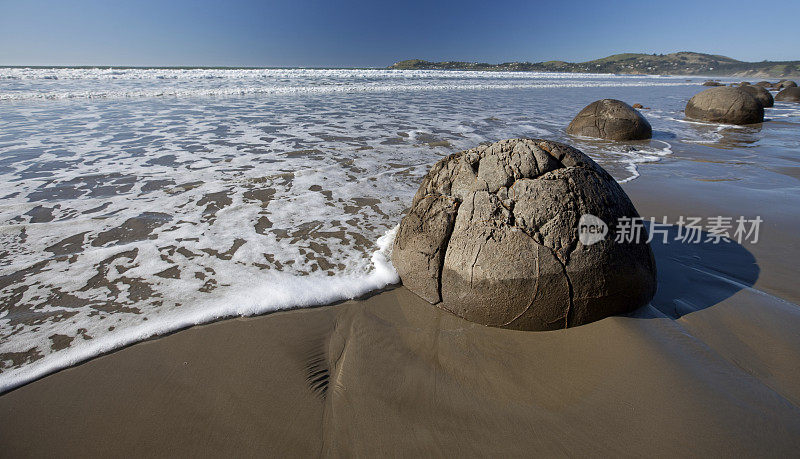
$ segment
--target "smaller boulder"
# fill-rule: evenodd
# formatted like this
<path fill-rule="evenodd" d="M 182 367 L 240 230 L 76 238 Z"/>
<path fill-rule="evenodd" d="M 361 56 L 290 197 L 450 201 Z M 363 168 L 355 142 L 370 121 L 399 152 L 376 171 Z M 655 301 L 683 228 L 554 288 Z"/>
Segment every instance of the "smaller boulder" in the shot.
<path fill-rule="evenodd" d="M 632 105 L 632 108 L 637 109 L 642 109 L 644 108 L 642 104 L 636 103 Z"/>
<path fill-rule="evenodd" d="M 621 101 L 613 99 L 603 99 L 591 103 L 577 114 L 567 128 L 567 134 L 620 141 L 651 139 L 652 129 L 648 121 L 637 111 L 629 105 Z"/>
<path fill-rule="evenodd" d="M 714 87 L 719 86 L 723 86 L 723 84 L 719 82 L 710 80 L 705 82 L 701 85 L 706 86 L 712 86 Z"/>
<path fill-rule="evenodd" d="M 788 87 L 782 90 L 776 95 L 774 99 L 775 101 L 790 102 L 800 102 L 800 88 L 796 87 Z"/>
<path fill-rule="evenodd" d="M 792 87 L 797 87 L 797 83 L 791 80 L 787 80 L 783 79 L 785 80 L 781 80 L 774 86 L 779 90 Z"/>
<path fill-rule="evenodd" d="M 747 85 L 739 87 L 740 89 L 747 92 L 757 100 L 765 108 L 774 106 L 774 101 L 773 97 L 768 90 L 760 86 L 752 85 Z"/>
<path fill-rule="evenodd" d="M 759 123 L 763 122 L 764 114 L 764 107 L 752 96 L 746 91 L 740 88 L 728 87 L 714 87 L 701 92 L 692 97 L 688 102 L 685 109 L 686 116 L 693 119 L 717 123 L 742 125 Z"/>
<path fill-rule="evenodd" d="M 761 81 L 754 84 L 757 86 L 763 87 L 764 88 L 769 89 L 773 87 L 773 83 L 766 81 Z"/>

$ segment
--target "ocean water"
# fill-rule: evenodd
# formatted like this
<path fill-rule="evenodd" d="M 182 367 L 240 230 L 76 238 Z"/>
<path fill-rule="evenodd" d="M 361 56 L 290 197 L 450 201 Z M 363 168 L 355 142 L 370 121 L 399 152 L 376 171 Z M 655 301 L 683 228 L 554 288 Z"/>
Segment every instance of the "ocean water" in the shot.
<path fill-rule="evenodd" d="M 399 281 L 389 261 L 392 235 L 423 174 L 441 157 L 479 144 L 514 137 L 545 138 L 569 142 L 594 158 L 621 183 L 638 178 L 640 165 L 669 157 L 676 142 L 715 144 L 725 131 L 746 132 L 747 141 L 759 141 L 757 130 L 686 122 L 681 111 L 689 97 L 702 89 L 699 78 L 566 74 L 359 70 L 0 69 L 0 392 L 88 358 L 155 335 L 221 318 L 328 303 L 361 295 Z M 654 127 L 653 141 L 614 143 L 567 137 L 563 129 L 582 107 L 599 98 L 616 98 L 650 107 L 643 111 Z M 797 122 L 799 111 L 781 103 L 766 116 L 780 122 Z M 792 144 L 789 135 L 771 141 Z"/>

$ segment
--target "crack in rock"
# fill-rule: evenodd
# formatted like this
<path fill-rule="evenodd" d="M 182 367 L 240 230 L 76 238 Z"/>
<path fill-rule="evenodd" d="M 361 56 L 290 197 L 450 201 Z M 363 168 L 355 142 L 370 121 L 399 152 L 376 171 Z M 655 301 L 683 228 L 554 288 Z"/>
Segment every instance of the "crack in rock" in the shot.
<path fill-rule="evenodd" d="M 539 139 L 511 139 L 453 154 L 437 162 L 423 179 L 408 214 L 402 220 L 392 251 L 392 261 L 406 287 L 429 302 L 469 320 L 487 325 L 528 330 L 545 330 L 578 325 L 611 315 L 629 311 L 648 303 L 655 291 L 655 266 L 650 248 L 645 242 L 618 244 L 610 238 L 587 247 L 579 241 L 578 222 L 582 214 L 593 214 L 614 227 L 619 217 L 637 218 L 638 214 L 625 193 L 609 174 L 581 152 L 565 144 Z"/>

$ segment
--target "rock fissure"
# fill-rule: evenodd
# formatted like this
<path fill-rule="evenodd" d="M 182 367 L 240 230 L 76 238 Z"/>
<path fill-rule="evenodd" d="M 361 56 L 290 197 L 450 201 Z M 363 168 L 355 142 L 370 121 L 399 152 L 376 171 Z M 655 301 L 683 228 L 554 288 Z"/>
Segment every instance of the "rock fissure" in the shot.
<path fill-rule="evenodd" d="M 441 159 L 424 178 L 410 209 L 401 223 L 394 245 L 392 260 L 403 282 L 408 288 L 433 304 L 469 320 L 488 325 L 529 330 L 545 330 L 578 325 L 610 315 L 631 310 L 646 303 L 655 291 L 655 271 L 650 250 L 646 243 L 620 244 L 606 240 L 590 247 L 579 244 L 578 219 L 582 214 L 592 214 L 610 223 L 622 217 L 637 218 L 638 214 L 621 188 L 603 169 L 576 149 L 556 142 L 534 139 L 513 139 L 479 147 Z"/>
<path fill-rule="evenodd" d="M 437 293 L 439 298 L 439 302 L 441 302 L 442 281 L 441 274 L 444 268 L 444 263 L 446 254 L 450 239 L 452 235 L 453 229 L 455 222 L 454 218 L 448 227 L 445 238 L 441 247 L 441 256 L 439 260 L 438 272 L 437 285 Z"/>
<path fill-rule="evenodd" d="M 573 309 L 574 305 L 574 290 L 567 268 L 567 264 L 559 259 L 554 251 L 550 249 L 553 253 L 553 255 L 556 259 L 561 265 L 568 289 L 568 302 L 565 309 L 564 314 L 564 328 L 569 328 L 570 319 L 570 314 Z"/>

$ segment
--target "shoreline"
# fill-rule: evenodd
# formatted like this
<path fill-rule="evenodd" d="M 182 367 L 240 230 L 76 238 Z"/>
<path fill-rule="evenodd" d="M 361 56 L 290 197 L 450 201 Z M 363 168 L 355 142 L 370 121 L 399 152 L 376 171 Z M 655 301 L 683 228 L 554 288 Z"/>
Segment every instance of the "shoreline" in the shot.
<path fill-rule="evenodd" d="M 401 286 L 359 301 L 206 324 L 132 346 L 63 371 L 0 396 L 0 416 L 7 427 L 0 435 L 8 453 L 30 455 L 56 450 L 66 454 L 99 455 L 130 453 L 140 454 L 262 452 L 325 455 L 413 451 L 512 452 L 520 449 L 553 454 L 623 451 L 613 445 L 624 444 L 627 451 L 679 454 L 692 451 L 782 454 L 796 449 L 800 422 L 797 393 L 775 392 L 774 383 L 748 373 L 753 369 L 718 354 L 718 345 L 685 336 L 688 325 L 660 316 L 656 310 L 639 311 L 637 316 L 619 316 L 572 329 L 533 333 L 495 329 L 468 323 L 423 302 Z M 473 433 L 473 442 L 460 436 L 465 431 Z M 530 429 L 549 433 L 522 436 Z M 598 417 L 616 419 L 607 426 Z M 463 416 L 465 408 L 479 417 Z"/>
<path fill-rule="evenodd" d="M 642 216 L 698 214 L 762 213 L 767 224 L 763 239 L 756 245 L 655 247 L 660 287 L 653 304 L 626 316 L 616 316 L 579 327 L 549 332 L 521 332 L 474 325 L 429 305 L 401 286 L 369 293 L 367 298 L 198 325 L 122 348 L 49 375 L 0 396 L 0 422 L 9 427 L 0 436 L 10 453 L 33 454 L 49 451 L 95 455 L 119 453 L 161 454 L 193 451 L 205 455 L 230 451 L 268 451 L 314 454 L 378 454 L 396 450 L 511 454 L 521 448 L 552 455 L 632 451 L 651 454 L 718 453 L 786 454 L 800 446 L 800 340 L 795 332 L 800 324 L 800 291 L 792 280 L 796 270 L 786 254 L 796 246 L 794 233 L 800 217 L 788 212 L 799 200 L 787 187 L 771 210 L 761 208 L 762 193 L 746 193 L 740 182 L 715 182 L 722 166 L 711 161 L 726 151 L 704 145 L 681 145 L 666 162 L 640 165 L 642 177 L 623 185 Z M 697 176 L 672 176 L 689 164 Z M 775 175 L 777 183 L 793 183 L 798 177 Z"/>
<path fill-rule="evenodd" d="M 361 284 L 337 290 L 330 285 L 328 290 L 323 279 L 302 278 L 300 282 L 306 285 L 302 294 L 292 296 L 283 291 L 269 291 L 273 300 L 250 305 L 252 292 L 237 292 L 225 302 L 219 300 L 209 301 L 209 307 L 198 310 L 189 315 L 179 311 L 174 317 L 166 317 L 157 322 L 151 322 L 121 330 L 118 334 L 96 338 L 77 348 L 69 348 L 58 355 L 58 359 L 46 357 L 19 368 L 0 373 L 0 396 L 55 373 L 149 340 L 158 339 L 194 327 L 237 318 L 265 316 L 276 312 L 336 305 L 348 301 L 368 298 L 394 285 L 398 285 L 399 279 L 387 257 L 387 253 L 397 228 L 393 227 L 376 241 L 377 248 L 372 254 L 373 269 L 362 276 Z M 12 381 L 4 382 L 3 373 L 11 374 Z M 291 302 L 287 302 L 287 297 L 291 297 Z"/>
<path fill-rule="evenodd" d="M 275 274 L 318 274 L 322 277 L 369 269 L 371 247 L 384 228 L 393 225 L 417 187 L 416 180 L 437 156 L 471 147 L 478 141 L 528 135 L 560 137 L 551 120 L 544 120 L 518 126 L 517 92 L 493 91 L 451 95 L 466 98 L 478 117 L 486 100 L 501 97 L 508 103 L 493 110 L 493 116 L 470 121 L 472 116 L 443 117 L 435 111 L 417 122 L 394 122 L 387 110 L 388 126 L 364 124 L 357 139 L 342 123 L 328 122 L 323 112 L 331 109 L 334 120 L 352 102 L 360 103 L 353 122 L 370 119 L 371 103 L 391 96 L 342 96 L 329 109 L 309 109 L 303 116 L 288 110 L 289 118 L 314 117 L 314 122 L 297 129 L 292 123 L 261 116 L 274 103 L 296 104 L 295 99 L 227 101 L 239 118 L 231 123 L 204 111 L 209 99 L 189 100 L 177 105 L 170 101 L 69 103 L 60 107 L 67 126 L 89 105 L 97 122 L 89 132 L 66 133 L 64 149 L 83 152 L 82 140 L 98 137 L 126 159 L 118 164 L 100 149 L 91 149 L 95 161 L 77 153 L 68 171 L 62 171 L 51 161 L 42 173 L 55 181 L 9 179 L 5 188 L 16 207 L 5 210 L 11 224 L 5 232 L 13 241 L 11 256 L 20 261 L 19 268 L 7 268 L 14 290 L 5 290 L 14 335 L 2 346 L 4 371 L 89 343 L 97 347 L 98 339 L 144 323 L 161 322 L 164 315 L 180 310 L 189 315 L 215 298 L 227 300 L 252 287 L 287 280 Z M 631 165 L 647 158 L 651 146 L 608 148 L 579 141 L 607 163 L 608 171 L 620 179 L 630 177 Z M 184 103 L 194 107 L 192 122 L 175 132 L 170 128 Z M 664 94 L 693 92 L 693 86 L 631 90 L 643 100 L 653 91 Z M 577 106 L 585 96 L 605 92 L 604 88 L 566 90 Z M 25 158 L 8 177 L 24 177 L 39 164 Z M 103 122 L 103 116 L 140 119 L 135 128 Z M 50 133 L 43 129 L 29 142 L 20 132 L 19 139 L 33 148 L 38 140 L 49 146 Z M 210 157 L 193 154 L 196 138 L 209 140 Z M 43 116 L 54 108 L 47 104 L 31 104 L 25 110 L 33 116 Z M 208 123 L 235 124 L 236 130 L 204 133 Z M 313 216 L 291 213 L 297 202 L 311 205 Z M 130 137 L 140 136 L 146 154 L 126 146 Z M 75 182 L 82 187 L 71 198 L 60 191 Z M 306 145 L 332 152 L 334 165 L 315 149 L 301 150 Z M 543 89 L 532 95 L 558 97 L 562 94 Z M 320 136 L 316 126 L 329 126 L 332 134 Z M 235 225 L 227 222 L 246 218 L 252 225 Z M 164 151 L 160 144 L 186 145 Z M 52 276 L 54 269 L 67 273 L 64 278 Z M 159 120 L 155 133 L 147 119 Z M 92 192 L 96 181 L 109 185 Z M 414 94 L 412 100 L 424 101 L 426 94 Z M 262 292 L 256 303 L 272 300 Z M 362 191 L 362 179 L 375 185 Z M 103 217 L 100 228 L 93 224 L 94 217 Z M 175 168 L 188 174 L 173 178 Z M 326 108 L 324 98 L 311 99 Z M 613 97 L 629 90 L 615 88 Z M 314 221 L 320 212 L 323 229 Z M 45 315 L 45 326 L 39 325 L 39 315 Z M 569 108 L 562 108 L 559 116 L 566 116 Z M 386 138 L 396 128 L 397 138 Z M 420 109 L 415 101 L 408 110 Z M 263 131 L 276 132 L 263 138 Z M 73 213 L 86 217 L 71 219 Z M 322 171 L 336 171 L 329 177 Z"/>
<path fill-rule="evenodd" d="M 352 296 L 342 294 L 330 301 L 324 300 L 308 302 L 298 301 L 291 305 L 284 305 L 276 307 L 260 307 L 260 312 L 240 312 L 232 311 L 217 313 L 204 313 L 208 318 L 196 320 L 183 318 L 177 325 L 162 327 L 155 326 L 155 331 L 142 330 L 153 328 L 154 324 L 127 330 L 130 338 L 118 338 L 110 340 L 124 344 L 92 345 L 92 351 L 80 348 L 77 357 L 64 357 L 69 363 L 54 363 L 46 365 L 44 370 L 34 371 L 32 375 L 23 377 L 21 381 L 0 385 L 0 397 L 4 395 L 48 376 L 141 343 L 162 338 L 189 329 L 222 321 L 265 316 L 280 312 L 333 306 L 352 301 L 363 301 L 384 292 L 401 286 L 396 277 L 385 273 L 390 262 L 386 259 L 387 242 L 397 226 L 376 241 L 377 248 L 373 255 L 373 271 L 366 273 L 367 277 L 376 275 L 389 280 L 376 289 L 370 289 Z M 667 189 L 677 190 L 675 183 L 659 174 L 636 173 L 618 182 L 632 198 L 636 196 L 635 204 L 642 216 L 654 215 L 656 210 L 666 211 L 671 221 L 675 221 L 679 214 L 677 206 L 665 205 L 668 201 L 658 198 L 653 199 L 651 188 L 654 186 L 662 190 Z M 769 283 L 767 292 L 794 305 L 800 304 L 800 293 L 782 287 L 788 284 L 790 275 L 782 274 L 778 281 Z M 671 151 L 655 161 L 646 161 L 635 165 L 637 170 L 655 167 L 665 158 L 671 157 L 677 153 Z M 655 139 L 655 141 L 673 147 L 670 143 Z M 37 367 L 38 361 L 23 368 Z M 785 235 L 785 241 L 789 245 L 789 235 Z M 711 215 L 708 207 L 704 214 Z M 775 257 L 776 253 L 770 253 L 769 257 Z"/>
<path fill-rule="evenodd" d="M 364 301 L 388 291 L 401 287 L 402 283 L 396 282 L 368 292 L 353 298 L 345 298 L 326 303 L 307 305 L 298 305 L 275 309 L 250 315 L 227 315 L 196 323 L 185 324 L 141 338 L 134 338 L 124 344 L 100 352 L 81 349 L 80 355 L 86 354 L 89 356 L 76 358 L 74 362 L 64 366 L 59 364 L 45 365 L 47 369 L 17 381 L 0 386 L 0 397 L 13 392 L 28 385 L 63 371 L 79 367 L 96 359 L 111 355 L 142 343 L 157 340 L 198 327 L 208 326 L 220 322 L 242 319 L 249 319 L 265 317 L 280 313 L 330 307 L 353 301 Z M 140 334 L 137 330 L 132 330 L 133 334 Z"/>
<path fill-rule="evenodd" d="M 390 245 L 398 226 L 394 226 L 376 241 L 377 248 L 372 255 L 374 270 L 364 274 L 366 278 L 377 277 L 381 279 L 377 281 L 380 287 L 350 296 L 346 294 L 333 295 L 337 299 L 305 302 L 298 299 L 292 305 L 287 304 L 274 307 L 263 305 L 258 306 L 259 312 L 236 312 L 237 307 L 216 311 L 219 307 L 211 311 L 202 311 L 203 318 L 181 316 L 172 320 L 164 319 L 157 323 L 149 323 L 127 329 L 120 335 L 105 336 L 101 339 L 96 338 L 80 347 L 67 349 L 59 359 L 53 362 L 48 361 L 47 357 L 17 369 L 8 370 L 8 373 L 19 374 L 14 381 L 5 383 L 0 372 L 0 396 L 63 370 L 79 366 L 94 359 L 111 354 L 142 342 L 158 339 L 195 327 L 232 319 L 267 316 L 277 312 L 331 306 L 350 301 L 363 301 L 388 289 L 396 288 L 401 285 L 393 268 L 387 268 L 390 264 L 385 254 Z M 618 182 L 622 186 L 642 177 L 637 168 L 654 162 L 650 161 L 631 165 L 633 170 L 629 169 L 630 176 Z M 671 146 L 668 142 L 653 140 L 666 145 L 668 151 Z M 210 303 L 217 304 L 221 301 L 217 300 Z"/>

